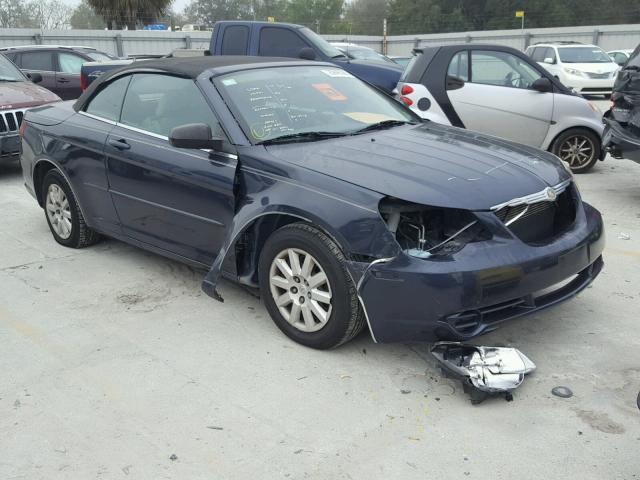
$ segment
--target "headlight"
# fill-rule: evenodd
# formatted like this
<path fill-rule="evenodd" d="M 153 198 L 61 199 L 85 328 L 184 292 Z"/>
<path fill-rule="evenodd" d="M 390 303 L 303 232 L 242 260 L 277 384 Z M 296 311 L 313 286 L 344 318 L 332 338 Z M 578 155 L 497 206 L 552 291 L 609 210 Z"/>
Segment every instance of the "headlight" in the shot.
<path fill-rule="evenodd" d="M 379 209 L 381 215 L 389 229 L 404 252 L 408 255 L 419 258 L 425 258 L 448 255 L 458 252 L 469 243 L 490 239 L 490 234 L 482 225 L 472 212 L 465 210 L 433 207 L 406 202 L 398 199 L 387 197 L 380 202 Z"/>
<path fill-rule="evenodd" d="M 582 78 L 587 78 L 587 75 L 583 72 L 575 69 L 569 68 L 564 68 L 564 70 L 565 72 L 575 76 L 584 77 Z"/>
<path fill-rule="evenodd" d="M 616 70 L 610 73 L 609 78 L 615 78 L 618 72 L 618 70 Z"/>

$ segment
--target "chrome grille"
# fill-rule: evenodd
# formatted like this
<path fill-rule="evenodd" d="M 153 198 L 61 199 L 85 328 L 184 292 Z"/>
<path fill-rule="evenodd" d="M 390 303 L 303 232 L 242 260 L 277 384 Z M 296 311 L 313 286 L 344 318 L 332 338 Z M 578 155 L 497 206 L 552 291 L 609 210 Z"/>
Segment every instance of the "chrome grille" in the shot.
<path fill-rule="evenodd" d="M 570 180 L 566 180 L 562 183 L 525 197 L 520 197 L 491 208 L 494 213 L 511 231 L 515 235 L 525 242 L 537 243 L 546 241 L 565 230 L 574 222 L 576 206 Z"/>
<path fill-rule="evenodd" d="M 586 72 L 587 75 L 592 79 L 606 79 L 613 78 L 611 72 L 599 73 Z"/>
<path fill-rule="evenodd" d="M 24 115 L 25 110 L 17 110 L 1 111 L 0 109 L 0 134 L 5 133 L 10 133 L 18 131 Z"/>

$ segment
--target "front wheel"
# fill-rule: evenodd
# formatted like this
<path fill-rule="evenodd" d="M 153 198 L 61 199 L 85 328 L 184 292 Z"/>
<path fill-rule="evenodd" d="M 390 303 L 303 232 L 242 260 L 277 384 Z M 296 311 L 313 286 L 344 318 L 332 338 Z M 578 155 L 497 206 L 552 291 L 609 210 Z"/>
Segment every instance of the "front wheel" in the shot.
<path fill-rule="evenodd" d="M 364 324 L 364 316 L 359 304 L 356 288 L 347 270 L 344 254 L 331 238 L 311 225 L 296 223 L 282 227 L 269 237 L 260 255 L 259 269 L 260 291 L 270 316 L 283 333 L 298 343 L 317 349 L 328 349 L 336 347 L 350 340 L 360 332 Z"/>
<path fill-rule="evenodd" d="M 584 173 L 590 170 L 595 164 L 600 156 L 601 150 L 601 144 L 600 140 L 595 134 L 588 130 L 579 128 L 574 128 L 566 131 L 559 135 L 551 147 L 551 152 L 568 164 L 572 172 L 577 173 Z"/>
<path fill-rule="evenodd" d="M 91 245 L 99 240 L 99 234 L 94 231 L 87 226 L 76 199 L 69 185 L 63 175 L 55 169 L 49 171 L 43 179 L 42 188 L 44 199 L 44 207 L 46 219 L 54 239 L 60 244 L 72 248 L 81 248 Z"/>

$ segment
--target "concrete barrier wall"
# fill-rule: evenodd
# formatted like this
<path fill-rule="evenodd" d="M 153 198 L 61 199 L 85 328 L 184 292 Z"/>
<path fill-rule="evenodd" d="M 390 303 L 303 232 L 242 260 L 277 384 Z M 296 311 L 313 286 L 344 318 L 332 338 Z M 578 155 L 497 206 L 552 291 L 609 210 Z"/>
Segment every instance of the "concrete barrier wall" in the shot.
<path fill-rule="evenodd" d="M 511 30 L 446 33 L 440 34 L 389 36 L 387 40 L 387 54 L 392 55 L 408 55 L 414 47 L 453 43 L 495 43 L 522 49 L 533 43 L 556 40 L 566 40 L 597 44 L 606 50 L 622 48 L 634 48 L 640 41 L 640 24 L 611 25 Z M 30 44 L 74 45 L 90 46 L 120 56 L 135 54 L 165 54 L 177 48 L 208 48 L 211 32 L 127 31 L 79 30 L 0 29 L 0 47 Z M 328 41 L 348 41 L 370 47 L 382 52 L 383 40 L 382 36 L 344 35 L 323 35 Z"/>

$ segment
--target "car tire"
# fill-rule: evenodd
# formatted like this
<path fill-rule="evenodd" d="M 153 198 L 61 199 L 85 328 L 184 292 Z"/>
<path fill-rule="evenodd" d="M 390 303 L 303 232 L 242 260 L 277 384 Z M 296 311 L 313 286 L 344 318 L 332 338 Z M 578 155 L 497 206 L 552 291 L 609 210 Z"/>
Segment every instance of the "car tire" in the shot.
<path fill-rule="evenodd" d="M 283 333 L 300 344 L 317 349 L 331 349 L 349 341 L 361 331 L 366 320 L 359 303 L 356 287 L 346 267 L 346 258 L 336 243 L 322 231 L 308 224 L 293 223 L 276 230 L 267 240 L 260 255 L 259 266 L 260 292 L 270 316 Z M 323 273 L 327 282 L 321 282 Z"/>
<path fill-rule="evenodd" d="M 68 183 L 62 174 L 55 169 L 49 171 L 45 176 L 42 183 L 43 202 L 46 219 L 52 234 L 57 243 L 70 248 L 83 248 L 97 242 L 100 238 L 99 234 L 87 226 L 76 199 Z"/>
<path fill-rule="evenodd" d="M 552 144 L 550 151 L 564 161 L 568 163 L 572 172 L 577 173 L 584 173 L 588 171 L 593 167 L 600 157 L 601 149 L 601 141 L 596 134 L 587 129 L 579 128 L 573 128 L 567 130 L 559 135 Z"/>

